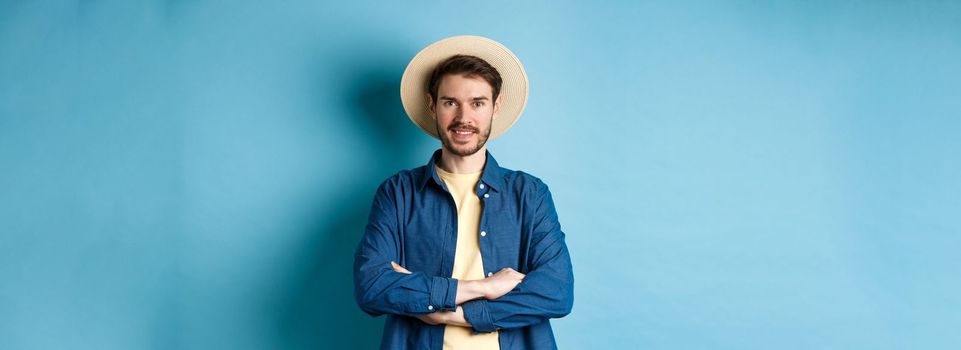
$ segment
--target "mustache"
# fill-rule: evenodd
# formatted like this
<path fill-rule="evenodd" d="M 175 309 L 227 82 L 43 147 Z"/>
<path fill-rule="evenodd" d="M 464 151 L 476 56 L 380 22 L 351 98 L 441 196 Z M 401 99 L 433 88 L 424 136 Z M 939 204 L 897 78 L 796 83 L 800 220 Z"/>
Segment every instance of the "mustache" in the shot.
<path fill-rule="evenodd" d="M 458 123 L 451 125 L 448 129 L 452 131 L 456 130 L 469 131 L 477 133 L 479 133 L 479 129 L 473 126 L 466 124 L 461 123 Z"/>

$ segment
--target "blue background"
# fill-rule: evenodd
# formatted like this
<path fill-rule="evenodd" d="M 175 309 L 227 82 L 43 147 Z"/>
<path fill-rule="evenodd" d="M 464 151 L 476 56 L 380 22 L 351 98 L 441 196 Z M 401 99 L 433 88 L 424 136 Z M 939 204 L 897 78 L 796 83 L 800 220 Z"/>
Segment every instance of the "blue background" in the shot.
<path fill-rule="evenodd" d="M 553 322 L 561 348 L 724 349 L 935 349 L 961 345 L 961 79 L 961 3 L 954 1 L 687 1 L 666 3 L 460 2 L 170 1 L 5 1 L 0 4 L 0 349 L 245 349 L 376 348 L 384 319 L 367 317 L 353 304 L 350 267 L 376 185 L 397 170 L 422 165 L 439 144 L 408 122 L 399 103 L 398 82 L 409 59 L 426 44 L 454 34 L 478 34 L 503 42 L 523 60 L 531 81 L 530 101 L 518 124 L 489 147 L 502 165 L 535 173 L 551 186 L 575 265 L 576 299 L 573 314 Z"/>

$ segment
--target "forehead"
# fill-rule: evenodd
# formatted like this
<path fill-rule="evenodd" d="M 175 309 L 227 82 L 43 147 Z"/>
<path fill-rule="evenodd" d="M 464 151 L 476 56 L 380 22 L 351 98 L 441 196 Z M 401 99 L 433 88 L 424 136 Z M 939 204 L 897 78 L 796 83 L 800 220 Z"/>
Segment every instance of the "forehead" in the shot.
<path fill-rule="evenodd" d="M 440 82 L 438 88 L 438 95 L 442 96 L 461 97 L 478 97 L 485 96 L 489 98 L 493 95 L 493 87 L 485 80 L 478 76 L 467 76 L 459 74 L 451 74 L 443 77 Z"/>

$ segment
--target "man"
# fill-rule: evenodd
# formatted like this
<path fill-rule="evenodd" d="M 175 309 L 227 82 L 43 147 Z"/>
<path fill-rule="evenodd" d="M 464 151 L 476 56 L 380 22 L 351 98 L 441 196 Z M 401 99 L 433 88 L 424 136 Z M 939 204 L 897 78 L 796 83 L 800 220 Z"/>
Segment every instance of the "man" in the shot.
<path fill-rule="evenodd" d="M 440 139 L 441 145 L 425 166 L 399 172 L 382 183 L 376 193 L 365 233 L 357 249 L 354 262 L 355 298 L 362 310 L 373 316 L 387 314 L 381 349 L 556 349 L 549 319 L 569 315 L 573 304 L 573 275 L 569 254 L 548 187 L 541 180 L 529 174 L 500 167 L 486 148 L 486 142 L 507 130 L 520 116 L 527 99 L 527 78 L 519 61 L 509 50 L 492 40 L 474 36 L 460 36 L 441 40 L 420 51 L 409 64 L 401 83 L 402 99 L 409 118 L 429 134 Z"/>

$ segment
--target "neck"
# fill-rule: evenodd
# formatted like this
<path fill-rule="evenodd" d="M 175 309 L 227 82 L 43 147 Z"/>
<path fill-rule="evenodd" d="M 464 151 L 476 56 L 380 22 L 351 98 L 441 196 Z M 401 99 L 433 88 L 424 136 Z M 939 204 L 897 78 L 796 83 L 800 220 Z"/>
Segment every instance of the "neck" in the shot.
<path fill-rule="evenodd" d="M 448 172 L 457 174 L 468 173 L 476 173 L 482 171 L 486 161 L 486 146 L 471 155 L 462 157 L 452 153 L 443 148 L 442 149 L 440 158 L 438 164 L 440 168 Z"/>

